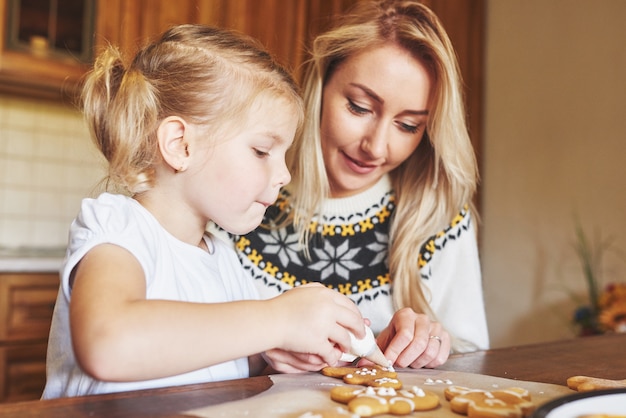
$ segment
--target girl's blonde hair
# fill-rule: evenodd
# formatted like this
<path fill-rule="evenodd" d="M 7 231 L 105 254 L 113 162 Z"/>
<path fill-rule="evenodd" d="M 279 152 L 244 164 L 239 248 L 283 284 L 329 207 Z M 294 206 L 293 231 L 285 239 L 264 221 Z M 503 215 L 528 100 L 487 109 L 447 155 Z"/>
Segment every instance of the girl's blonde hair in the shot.
<path fill-rule="evenodd" d="M 396 210 L 390 226 L 389 265 L 395 308 L 410 307 L 436 320 L 421 285 L 418 263 L 419 250 L 427 239 L 445 228 L 467 203 L 473 209 L 472 198 L 477 188 L 478 174 L 476 160 L 467 130 L 460 72 L 453 47 L 441 23 L 430 9 L 414 0 L 359 1 L 352 11 L 343 16 L 331 30 L 317 37 L 314 42 L 304 81 L 304 94 L 306 114 L 305 125 L 288 155 L 288 166 L 292 174 L 291 184 L 293 207 L 289 220 L 295 223 L 305 249 L 309 239 L 309 225 L 324 199 L 329 196 L 329 186 L 321 149 L 320 122 L 323 86 L 343 61 L 356 54 L 376 46 L 392 43 L 405 49 L 430 70 L 433 83 L 428 125 L 424 137 L 415 152 L 390 174 L 396 197 Z"/>
<path fill-rule="evenodd" d="M 82 107 L 94 141 L 109 163 L 107 182 L 133 195 L 149 190 L 153 186 L 156 166 L 160 159 L 156 138 L 156 130 L 161 120 L 169 116 L 177 115 L 192 123 L 206 127 L 210 139 L 227 138 L 241 126 L 241 122 L 251 110 L 255 101 L 264 97 L 280 98 L 287 101 L 295 111 L 293 117 L 301 124 L 303 119 L 303 107 L 298 88 L 290 74 L 271 57 L 256 40 L 232 31 L 200 25 L 173 26 L 158 39 L 139 50 L 130 65 L 126 66 L 118 49 L 110 45 L 98 58 L 86 78 L 82 96 Z"/>

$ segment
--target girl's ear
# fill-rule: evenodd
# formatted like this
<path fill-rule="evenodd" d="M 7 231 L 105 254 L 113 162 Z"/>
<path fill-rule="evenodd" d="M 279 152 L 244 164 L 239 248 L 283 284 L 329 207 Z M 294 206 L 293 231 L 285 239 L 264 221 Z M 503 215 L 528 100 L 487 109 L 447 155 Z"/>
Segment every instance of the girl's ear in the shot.
<path fill-rule="evenodd" d="M 189 134 L 188 127 L 184 119 L 176 116 L 170 116 L 161 121 L 157 130 L 157 139 L 160 151 L 163 159 L 176 173 L 181 172 L 186 170 L 188 166 L 189 148 L 189 144 L 186 138 L 185 133 Z"/>

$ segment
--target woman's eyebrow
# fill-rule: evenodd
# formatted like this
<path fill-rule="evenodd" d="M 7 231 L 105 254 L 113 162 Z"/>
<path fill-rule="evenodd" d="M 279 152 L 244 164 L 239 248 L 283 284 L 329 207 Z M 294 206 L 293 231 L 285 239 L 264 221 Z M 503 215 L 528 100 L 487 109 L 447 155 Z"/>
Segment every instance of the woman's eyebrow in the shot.
<path fill-rule="evenodd" d="M 405 113 L 413 115 L 428 115 L 429 113 L 428 109 L 424 109 L 426 110 L 408 110 L 402 113 Z"/>
<path fill-rule="evenodd" d="M 367 95 L 374 100 L 382 104 L 384 104 L 384 99 L 383 99 L 371 89 L 361 84 L 357 83 L 350 83 L 350 85 L 356 87 L 360 89 Z"/>

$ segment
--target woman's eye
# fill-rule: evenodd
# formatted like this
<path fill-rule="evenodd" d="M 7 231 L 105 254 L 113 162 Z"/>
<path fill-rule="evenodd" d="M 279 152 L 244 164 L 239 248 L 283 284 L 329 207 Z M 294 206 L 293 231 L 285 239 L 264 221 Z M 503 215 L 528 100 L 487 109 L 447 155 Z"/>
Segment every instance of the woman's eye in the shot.
<path fill-rule="evenodd" d="M 420 129 L 422 124 L 414 125 L 403 123 L 398 123 L 398 124 L 403 131 L 413 134 L 417 133 Z"/>
<path fill-rule="evenodd" d="M 348 107 L 351 112 L 357 114 L 357 115 L 361 115 L 365 114 L 369 112 L 369 109 L 359 106 L 352 101 L 348 99 Z"/>

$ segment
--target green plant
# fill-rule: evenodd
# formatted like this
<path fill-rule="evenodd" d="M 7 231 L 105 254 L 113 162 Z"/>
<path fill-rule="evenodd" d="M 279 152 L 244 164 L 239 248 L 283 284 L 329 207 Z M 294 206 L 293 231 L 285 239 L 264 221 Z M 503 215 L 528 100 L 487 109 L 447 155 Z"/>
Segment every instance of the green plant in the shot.
<path fill-rule="evenodd" d="M 574 322 L 579 328 L 579 335 L 588 335 L 599 334 L 609 331 L 623 332 L 626 322 L 626 283 L 610 283 L 602 289 L 601 267 L 603 258 L 607 251 L 612 250 L 614 242 L 612 238 L 602 240 L 600 236 L 595 242 L 590 242 L 583 229 L 580 222 L 576 222 L 576 236 L 575 249 L 581 265 L 586 283 L 588 299 L 588 303 L 580 306 L 574 312 Z"/>

